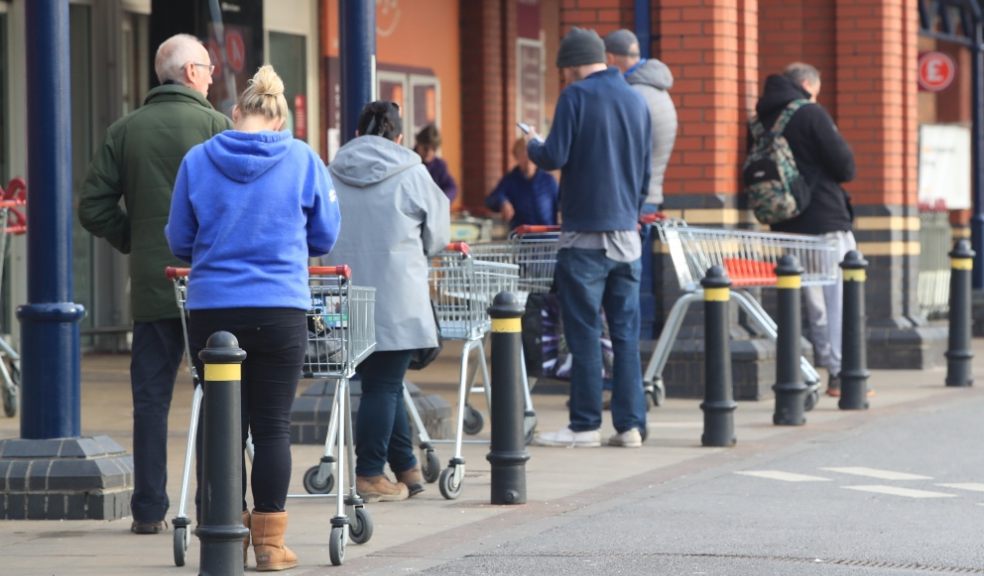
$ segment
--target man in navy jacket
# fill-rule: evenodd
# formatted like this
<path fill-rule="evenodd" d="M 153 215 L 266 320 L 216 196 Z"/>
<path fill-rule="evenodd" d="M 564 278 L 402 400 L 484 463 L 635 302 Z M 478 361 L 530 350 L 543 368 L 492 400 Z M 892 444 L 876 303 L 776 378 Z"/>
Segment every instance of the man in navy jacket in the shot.
<path fill-rule="evenodd" d="M 563 318 L 564 333 L 572 358 L 568 428 L 538 435 L 537 444 L 548 446 L 594 447 L 601 445 L 602 385 L 601 321 L 599 313 L 603 308 L 608 321 L 614 356 L 611 409 L 616 434 L 607 439 L 610 446 L 640 447 L 647 429 L 639 353 L 639 295 L 641 243 L 637 222 L 648 190 L 651 171 L 651 128 L 646 101 L 628 85 L 617 68 L 606 68 L 605 45 L 595 31 L 573 28 L 562 41 L 556 59 L 567 86 L 559 97 L 548 139 L 542 141 L 534 132 L 528 135 L 528 157 L 543 170 L 561 169 L 560 200 L 562 223 L 555 277 Z"/>

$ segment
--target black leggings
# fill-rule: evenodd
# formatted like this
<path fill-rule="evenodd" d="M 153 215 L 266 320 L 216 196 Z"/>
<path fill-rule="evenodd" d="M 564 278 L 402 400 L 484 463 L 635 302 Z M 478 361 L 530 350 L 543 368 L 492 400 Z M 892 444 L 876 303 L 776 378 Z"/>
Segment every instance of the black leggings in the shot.
<path fill-rule="evenodd" d="M 252 434 L 254 456 L 250 481 L 254 508 L 262 512 L 284 511 L 291 473 L 290 432 L 290 415 L 305 353 L 307 334 L 305 311 L 291 308 L 239 308 L 190 311 L 189 338 L 192 355 L 199 375 L 204 375 L 198 352 L 205 347 L 208 337 L 216 331 L 225 330 L 235 335 L 241 348 L 248 353 L 242 367 L 243 445 L 248 427 Z"/>

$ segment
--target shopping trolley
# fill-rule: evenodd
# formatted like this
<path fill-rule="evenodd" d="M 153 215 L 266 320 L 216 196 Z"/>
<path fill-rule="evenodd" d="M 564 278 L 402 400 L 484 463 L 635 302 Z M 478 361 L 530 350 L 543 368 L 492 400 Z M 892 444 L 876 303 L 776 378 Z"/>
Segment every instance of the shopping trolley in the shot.
<path fill-rule="evenodd" d="M 472 258 L 467 243 L 456 242 L 451 244 L 433 259 L 429 271 L 429 283 L 441 339 L 463 341 L 460 365 L 458 406 L 454 439 L 431 439 L 408 392 L 404 389 L 405 405 L 416 429 L 422 452 L 422 473 L 427 481 L 433 481 L 438 463 L 431 444 L 454 443 L 455 449 L 448 466 L 439 474 L 439 490 L 446 499 L 455 499 L 460 495 L 465 472 L 465 462 L 462 456 L 463 435 L 466 431 L 466 420 L 470 421 L 468 430 L 481 429 L 482 421 L 480 413 L 468 404 L 467 397 L 472 392 L 484 392 L 487 404 L 491 406 L 490 375 L 484 352 L 484 338 L 491 326 L 488 310 L 497 294 L 504 291 L 515 293 L 518 269 L 514 264 Z M 477 363 L 482 376 L 483 387 L 474 387 L 469 376 L 469 361 L 472 351 L 477 351 Z M 487 441 L 477 440 L 467 442 L 483 443 Z M 532 411 L 528 402 L 526 412 Z"/>
<path fill-rule="evenodd" d="M 710 266 L 718 265 L 726 271 L 732 283 L 732 296 L 751 321 L 774 342 L 777 336 L 777 325 L 755 298 L 744 289 L 776 286 L 775 268 L 782 255 L 794 255 L 804 270 L 801 278 L 803 287 L 829 285 L 838 281 L 839 275 L 837 246 L 835 241 L 824 237 L 759 231 L 695 227 L 689 226 L 683 220 L 655 217 L 648 222 L 654 225 L 672 261 L 680 288 L 684 291 L 671 308 L 644 375 L 646 385 L 662 393 L 662 373 L 687 310 L 691 304 L 704 298 L 700 282 Z M 809 389 L 805 406 L 810 411 L 819 399 L 819 375 L 808 360 L 800 356 L 800 370 Z"/>
<path fill-rule="evenodd" d="M 304 483 L 308 495 L 289 495 L 289 497 L 336 496 L 336 515 L 332 518 L 329 539 L 329 554 L 332 565 L 342 565 L 348 538 L 358 544 L 368 542 L 373 532 L 372 520 L 355 488 L 354 447 L 349 396 L 349 381 L 359 363 L 375 350 L 375 333 L 374 312 L 375 288 L 350 285 L 351 273 L 347 266 L 309 267 L 311 306 L 307 313 L 308 340 L 302 375 L 306 377 L 334 379 L 336 383 L 324 453 L 319 463 L 305 474 Z M 176 566 L 184 565 L 189 540 L 186 504 L 203 392 L 200 380 L 190 356 L 185 313 L 181 317 L 185 338 L 185 356 L 195 385 L 178 512 L 172 523 L 174 527 L 174 558 Z M 189 269 L 168 267 L 165 272 L 174 285 L 176 300 L 184 313 Z M 331 494 L 335 476 L 333 467 L 337 467 L 337 490 Z M 251 443 L 247 444 L 247 452 L 251 455 Z"/>
<path fill-rule="evenodd" d="M 2 279 L 6 253 L 9 249 L 8 236 L 26 233 L 26 220 L 21 210 L 26 206 L 26 185 L 21 178 L 13 178 L 5 189 L 0 189 L 0 283 Z M 20 382 L 20 355 L 5 338 L 0 337 L 0 388 L 5 416 L 12 417 L 17 413 Z"/>

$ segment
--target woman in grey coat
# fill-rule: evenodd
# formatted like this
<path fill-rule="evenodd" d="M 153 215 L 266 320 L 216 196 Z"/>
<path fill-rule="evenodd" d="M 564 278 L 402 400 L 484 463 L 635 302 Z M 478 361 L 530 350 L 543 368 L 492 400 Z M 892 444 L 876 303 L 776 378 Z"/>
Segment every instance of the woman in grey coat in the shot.
<path fill-rule="evenodd" d="M 376 287 L 375 314 L 376 350 L 356 368 L 362 382 L 362 396 L 356 422 L 356 489 L 366 501 L 398 501 L 423 490 L 420 469 L 414 454 L 403 396 L 403 380 L 414 350 L 438 346 L 437 329 L 431 308 L 427 276 L 428 257 L 443 249 L 450 240 L 449 200 L 432 180 L 417 154 L 401 145 L 403 137 L 398 105 L 378 100 L 365 106 L 360 115 L 356 137 L 339 150 L 330 166 L 341 212 L 345 219 L 332 254 L 326 258 L 331 264 L 348 264 L 352 270 L 352 284 Z M 384 467 L 388 462 L 396 477 L 395 483 L 385 476 Z"/>

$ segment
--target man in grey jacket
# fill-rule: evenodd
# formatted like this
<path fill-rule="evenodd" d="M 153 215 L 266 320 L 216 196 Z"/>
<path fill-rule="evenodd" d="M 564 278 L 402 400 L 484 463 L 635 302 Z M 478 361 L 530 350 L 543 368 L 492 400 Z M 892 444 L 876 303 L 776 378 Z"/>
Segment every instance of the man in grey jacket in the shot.
<path fill-rule="evenodd" d="M 606 35 L 604 39 L 607 65 L 620 69 L 629 85 L 644 97 L 649 112 L 652 142 L 651 161 L 651 177 L 646 198 L 641 211 L 642 216 L 660 211 L 663 201 L 663 187 L 665 172 L 675 141 L 677 130 L 677 116 L 674 104 L 668 90 L 673 86 L 673 77 L 668 67 L 657 58 L 641 59 L 638 40 L 634 33 L 625 28 Z M 655 315 L 656 287 L 653 278 L 652 252 L 654 239 L 651 229 L 647 229 L 643 240 L 642 273 L 640 284 L 640 308 L 642 315 L 640 338 L 655 338 L 651 320 Z"/>

